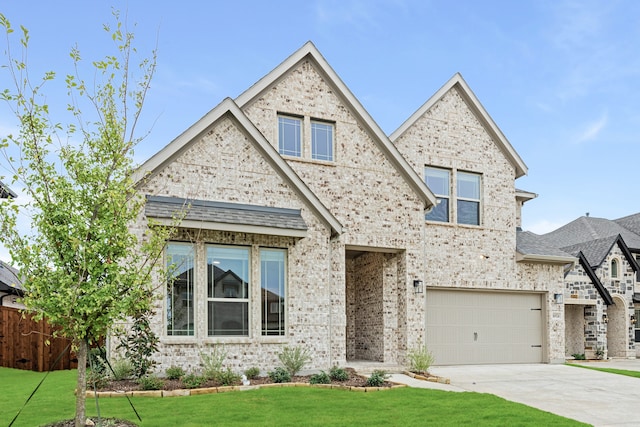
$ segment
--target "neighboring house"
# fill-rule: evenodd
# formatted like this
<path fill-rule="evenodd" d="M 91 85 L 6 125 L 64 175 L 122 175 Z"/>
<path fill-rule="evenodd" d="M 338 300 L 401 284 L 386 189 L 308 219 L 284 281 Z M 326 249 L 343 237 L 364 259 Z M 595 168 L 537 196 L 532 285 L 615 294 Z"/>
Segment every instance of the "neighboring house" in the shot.
<path fill-rule="evenodd" d="M 12 190 L 1 181 L 0 182 L 0 199 L 3 198 L 15 198 L 18 196 Z"/>
<path fill-rule="evenodd" d="M 310 41 L 234 100 L 228 98 L 143 164 L 137 174 L 139 192 L 147 196 L 146 211 L 135 228 L 141 237 L 149 219 L 168 224 L 178 211 L 184 216 L 177 234 L 167 245 L 165 257 L 174 277 L 163 284 L 158 277 L 158 303 L 152 327 L 159 336 L 159 370 L 175 365 L 196 369 L 200 353 L 219 343 L 225 344 L 231 367 L 273 369 L 284 346 L 304 345 L 313 356 L 309 368 L 326 368 L 360 359 L 392 365 L 405 364 L 407 351 L 425 342 L 439 363 L 563 362 L 565 349 L 563 307 L 555 295 L 562 294 L 564 270 L 577 259 L 565 253 L 545 253 L 515 246 L 521 206 L 536 195 L 515 188 L 515 180 L 527 172 L 526 166 L 458 73 L 388 138 Z"/>
<path fill-rule="evenodd" d="M 7 306 L 17 308 L 25 308 L 18 300 L 24 296 L 24 289 L 22 288 L 21 281 L 19 278 L 19 271 L 8 264 L 0 260 L 0 306 Z"/>
<path fill-rule="evenodd" d="M 638 228 L 640 213 L 614 221 L 586 216 L 581 217 L 549 233 L 537 237 L 538 241 L 577 258 L 579 262 L 566 273 L 564 290 L 566 355 L 585 354 L 588 358 L 599 357 L 636 357 L 636 308 L 633 303 L 640 303 L 637 292 L 640 287 L 638 259 L 640 258 L 640 226 Z"/>

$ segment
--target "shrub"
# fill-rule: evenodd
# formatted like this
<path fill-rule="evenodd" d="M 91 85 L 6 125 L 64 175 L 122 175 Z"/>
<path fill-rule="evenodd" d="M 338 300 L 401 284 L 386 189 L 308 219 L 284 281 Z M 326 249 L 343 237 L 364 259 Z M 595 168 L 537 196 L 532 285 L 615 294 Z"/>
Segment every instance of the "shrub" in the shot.
<path fill-rule="evenodd" d="M 91 369 L 93 370 L 87 370 L 86 377 L 86 383 L 88 388 L 93 389 L 100 389 L 108 385 L 108 378 L 105 372 L 98 371 Z"/>
<path fill-rule="evenodd" d="M 576 353 L 571 355 L 576 359 L 574 360 L 584 360 L 586 359 L 585 354 Z"/>
<path fill-rule="evenodd" d="M 227 353 L 223 345 L 217 345 L 213 347 L 209 355 L 200 351 L 200 363 L 203 368 L 203 375 L 210 379 L 217 379 L 222 372 L 222 367 L 224 360 L 227 356 Z"/>
<path fill-rule="evenodd" d="M 310 384 L 329 384 L 331 383 L 331 379 L 329 375 L 323 371 L 320 372 L 320 373 L 312 375 L 310 378 Z"/>
<path fill-rule="evenodd" d="M 410 362 L 410 371 L 418 373 L 427 373 L 429 368 L 434 363 L 434 358 L 431 352 L 427 350 L 426 345 L 419 345 L 418 347 L 410 349 L 407 355 Z"/>
<path fill-rule="evenodd" d="M 184 369 L 178 366 L 172 366 L 166 369 L 166 377 L 170 380 L 178 380 L 183 377 L 185 373 Z"/>
<path fill-rule="evenodd" d="M 154 375 L 147 375 L 142 377 L 138 378 L 137 382 L 143 390 L 161 390 L 164 385 L 164 381 L 158 377 Z"/>
<path fill-rule="evenodd" d="M 152 314 L 149 310 L 136 314 L 130 332 L 122 338 L 117 348 L 123 350 L 125 357 L 131 361 L 133 365 L 133 373 L 134 377 L 139 379 L 148 374 L 156 364 L 152 357 L 155 352 L 157 352 L 159 339 L 156 334 L 152 331 L 150 324 L 150 318 Z"/>
<path fill-rule="evenodd" d="M 332 367 L 329 374 L 331 379 L 337 381 L 345 381 L 349 379 L 349 375 L 347 371 L 344 369 L 337 366 L 333 366 L 335 367 Z"/>
<path fill-rule="evenodd" d="M 289 382 L 291 381 L 291 377 L 289 373 L 285 368 L 281 367 L 277 367 L 272 371 L 268 373 L 268 375 L 273 382 L 276 383 L 284 383 Z"/>
<path fill-rule="evenodd" d="M 371 387 L 379 387 L 383 385 L 385 383 L 387 376 L 386 372 L 382 370 L 374 370 L 373 372 L 367 380 L 366 382 L 366 386 Z"/>
<path fill-rule="evenodd" d="M 603 359 L 605 352 L 603 347 L 596 347 L 595 353 L 596 359 L 601 360 L 599 359 Z"/>
<path fill-rule="evenodd" d="M 252 367 L 245 370 L 244 373 L 247 379 L 253 379 L 259 376 L 260 372 L 260 369 L 256 367 Z"/>
<path fill-rule="evenodd" d="M 278 356 L 279 360 L 290 375 L 291 376 L 295 376 L 311 359 L 311 357 L 308 350 L 300 346 L 290 347 L 286 345 Z"/>
<path fill-rule="evenodd" d="M 182 382 L 185 387 L 190 389 L 195 388 L 201 387 L 204 383 L 206 383 L 208 379 L 204 376 L 200 376 L 193 374 L 187 374 L 189 375 L 184 375 L 182 378 Z"/>
<path fill-rule="evenodd" d="M 88 357 L 87 364 L 88 368 L 96 373 L 107 373 L 106 354 L 103 348 L 96 347 L 90 349 L 88 353 Z"/>
<path fill-rule="evenodd" d="M 131 361 L 127 359 L 122 359 L 118 358 L 113 360 L 111 364 L 111 368 L 112 370 L 111 375 L 113 379 L 117 381 L 127 379 L 131 377 L 133 373 L 133 365 Z"/>
<path fill-rule="evenodd" d="M 241 376 L 235 373 L 229 368 L 225 370 L 221 370 L 216 379 L 221 385 L 225 386 L 238 384 L 241 380 Z"/>

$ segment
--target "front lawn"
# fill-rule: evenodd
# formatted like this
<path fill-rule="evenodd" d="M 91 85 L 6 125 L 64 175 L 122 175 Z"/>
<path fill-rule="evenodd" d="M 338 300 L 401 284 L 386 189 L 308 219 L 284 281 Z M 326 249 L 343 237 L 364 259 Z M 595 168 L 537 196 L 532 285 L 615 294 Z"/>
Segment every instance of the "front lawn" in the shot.
<path fill-rule="evenodd" d="M 490 394 L 446 392 L 435 390 L 404 388 L 370 393 L 325 389 L 284 387 L 183 397 L 147 398 L 132 398 L 132 402 L 142 419 L 140 426 L 207 426 L 244 425 L 311 426 L 340 425 L 359 426 L 382 425 L 400 426 L 417 425 L 456 425 L 493 426 L 497 425 L 524 426 L 552 425 L 557 426 L 579 426 L 584 424 L 503 399 Z M 73 417 L 75 398 L 73 394 L 76 371 L 59 371 L 51 373 L 23 411 L 14 425 L 31 427 Z M 0 368 L 0 381 L 4 398 L 3 408 L 0 412 L 0 425 L 7 426 L 44 374 L 27 371 Z M 138 421 L 126 398 L 105 398 L 99 400 L 101 417 L 120 418 Z M 96 414 L 95 399 L 87 399 L 87 412 L 91 417 Z"/>
<path fill-rule="evenodd" d="M 608 368 L 592 366 L 580 365 L 582 364 L 567 363 L 567 365 L 572 366 L 604 372 L 633 377 L 640 378 L 640 371 L 623 370 L 621 369 Z"/>

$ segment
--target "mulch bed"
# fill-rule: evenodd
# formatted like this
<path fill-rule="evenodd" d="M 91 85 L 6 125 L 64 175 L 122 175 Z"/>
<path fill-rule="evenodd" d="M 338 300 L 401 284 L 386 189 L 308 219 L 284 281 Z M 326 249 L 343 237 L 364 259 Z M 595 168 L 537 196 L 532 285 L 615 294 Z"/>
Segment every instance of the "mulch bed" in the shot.
<path fill-rule="evenodd" d="M 120 381 L 111 381 L 104 387 L 98 389 L 97 391 L 138 391 L 143 390 L 135 380 L 122 380 Z M 332 381 L 331 384 L 336 385 L 341 385 L 347 387 L 366 387 L 366 378 L 359 375 L 351 368 L 345 368 L 350 377 L 345 381 Z M 188 389 L 181 380 L 172 380 L 164 379 L 164 385 L 162 390 L 169 391 L 181 389 Z M 250 380 L 250 385 L 274 384 L 270 377 L 265 377 L 258 377 Z M 290 383 L 310 383 L 311 375 L 306 376 L 292 376 Z M 210 379 L 197 388 L 219 387 L 223 385 Z M 381 387 L 391 387 L 393 384 L 389 382 L 385 382 Z M 241 386 L 242 382 L 239 382 L 231 385 Z M 87 387 L 88 392 L 91 388 Z"/>

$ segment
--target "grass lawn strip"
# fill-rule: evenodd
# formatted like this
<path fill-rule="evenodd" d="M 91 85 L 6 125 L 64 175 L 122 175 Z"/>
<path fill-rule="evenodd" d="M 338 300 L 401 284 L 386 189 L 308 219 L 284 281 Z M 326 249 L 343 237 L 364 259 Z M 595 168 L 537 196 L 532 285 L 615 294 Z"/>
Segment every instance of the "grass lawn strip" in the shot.
<path fill-rule="evenodd" d="M 427 389 L 397 388 L 385 393 L 348 393 L 343 390 L 308 387 L 264 387 L 256 390 L 175 397 L 168 399 L 132 397 L 132 402 L 142 418 L 141 426 L 251 426 L 255 425 L 276 426 L 310 426 L 343 425 L 358 426 L 381 425 L 460 425 L 467 424 L 477 426 L 513 425 L 522 426 L 580 426 L 585 424 L 491 395 L 471 392 L 458 393 Z M 75 402 L 74 390 L 76 371 L 58 371 L 51 373 L 13 426 L 33 427 L 73 417 Z M 11 397 L 11 405 L 0 411 L 0 424 L 7 426 L 44 374 L 35 372 L 0 368 L 0 382 L 3 386 L 3 395 Z M 126 399 L 92 399 L 87 401 L 87 414 L 95 420 L 97 402 L 102 417 L 137 420 Z"/>
<path fill-rule="evenodd" d="M 610 368 L 604 368 L 592 366 L 587 366 L 579 364 L 567 363 L 567 365 L 581 368 L 610 373 L 627 376 L 631 377 L 640 378 L 640 371 L 635 371 L 618 369 Z"/>

